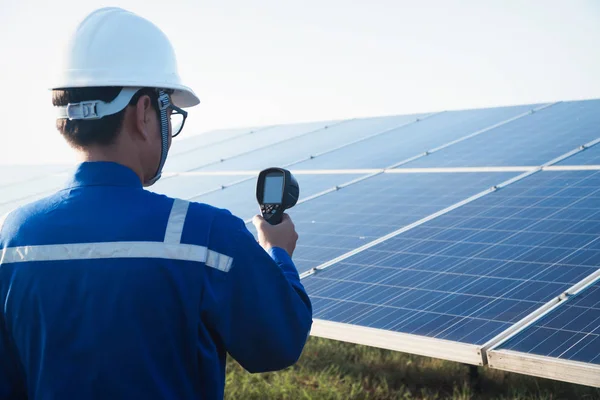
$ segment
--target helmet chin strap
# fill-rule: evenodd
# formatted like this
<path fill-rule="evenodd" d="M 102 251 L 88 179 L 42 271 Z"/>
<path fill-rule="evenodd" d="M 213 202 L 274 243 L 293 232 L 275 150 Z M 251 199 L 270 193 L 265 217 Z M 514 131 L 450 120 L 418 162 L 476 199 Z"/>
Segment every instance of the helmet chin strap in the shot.
<path fill-rule="evenodd" d="M 170 103 L 170 99 L 168 94 L 162 90 L 158 90 L 158 104 L 160 117 L 161 137 L 161 158 L 159 166 L 153 178 L 144 183 L 145 187 L 151 186 L 159 180 L 162 174 L 162 170 L 166 161 L 168 152 L 169 126 L 169 122 L 167 114 L 167 110 Z"/>

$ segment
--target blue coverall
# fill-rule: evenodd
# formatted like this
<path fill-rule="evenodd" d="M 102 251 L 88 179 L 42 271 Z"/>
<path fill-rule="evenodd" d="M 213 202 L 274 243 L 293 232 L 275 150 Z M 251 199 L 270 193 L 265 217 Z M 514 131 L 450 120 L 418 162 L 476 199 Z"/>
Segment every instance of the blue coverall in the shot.
<path fill-rule="evenodd" d="M 241 220 L 225 210 L 198 203 L 176 199 L 146 191 L 133 171 L 119 164 L 107 162 L 85 162 L 78 167 L 68 185 L 57 194 L 10 212 L 0 226 L 0 399 L 219 399 L 224 395 L 226 352 L 230 353 L 243 367 L 252 372 L 282 369 L 294 363 L 300 355 L 312 325 L 312 307 L 291 258 L 282 248 L 263 250 Z"/>

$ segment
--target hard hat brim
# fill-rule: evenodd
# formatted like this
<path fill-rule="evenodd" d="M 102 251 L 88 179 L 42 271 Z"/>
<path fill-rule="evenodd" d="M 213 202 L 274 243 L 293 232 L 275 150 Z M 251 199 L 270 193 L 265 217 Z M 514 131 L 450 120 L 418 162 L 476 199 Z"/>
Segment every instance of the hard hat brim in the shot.
<path fill-rule="evenodd" d="M 187 108 L 195 106 L 199 104 L 200 100 L 193 90 L 187 86 L 169 83 L 154 83 L 150 85 L 140 85 L 140 81 L 133 81 L 125 82 L 121 80 L 117 81 L 107 81 L 100 83 L 91 83 L 85 80 L 80 82 L 65 84 L 64 85 L 58 84 L 51 86 L 49 90 L 62 90 L 74 88 L 93 87 L 110 87 L 114 86 L 119 87 L 148 87 L 164 89 L 170 89 L 174 91 L 171 97 L 172 103 L 178 107 L 183 108 Z"/>
<path fill-rule="evenodd" d="M 186 108 L 195 106 L 199 104 L 200 100 L 191 88 L 183 86 L 179 88 L 169 88 L 174 89 L 174 93 L 171 95 L 171 99 L 172 103 L 178 107 L 182 108 Z"/>

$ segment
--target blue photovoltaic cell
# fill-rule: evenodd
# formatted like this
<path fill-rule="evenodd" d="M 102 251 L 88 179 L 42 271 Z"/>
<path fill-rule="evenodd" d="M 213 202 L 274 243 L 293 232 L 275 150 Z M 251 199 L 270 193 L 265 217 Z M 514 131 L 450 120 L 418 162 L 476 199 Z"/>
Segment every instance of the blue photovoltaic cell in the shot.
<path fill-rule="evenodd" d="M 354 144 L 316 158 L 294 165 L 294 169 L 384 168 L 393 166 L 399 162 L 483 129 L 520 115 L 536 107 L 536 105 L 473 110 L 444 112 L 425 118 L 418 122 L 398 128 L 359 143 Z"/>
<path fill-rule="evenodd" d="M 248 133 L 231 139 L 203 146 L 190 147 L 187 151 L 181 151 L 176 154 L 170 154 L 165 166 L 164 171 L 183 172 L 216 163 L 244 153 L 247 153 L 260 148 L 273 146 L 276 143 L 284 141 L 294 137 L 299 136 L 323 129 L 327 126 L 334 126 L 339 122 L 335 121 L 322 121 L 316 122 L 276 126 L 256 130 L 253 134 Z"/>
<path fill-rule="evenodd" d="M 285 166 L 324 152 L 329 151 L 348 143 L 398 127 L 416 120 L 424 115 L 406 115 L 397 116 L 370 118 L 347 120 L 331 126 L 331 127 L 300 136 L 236 157 L 231 158 L 221 163 L 202 168 L 202 170 L 256 170 L 276 166 Z"/>
<path fill-rule="evenodd" d="M 18 207 L 49 195 L 55 192 L 63 187 L 72 171 L 72 169 L 56 168 L 49 166 L 46 174 L 39 173 L 21 181 L 0 185 L 0 216 Z M 49 172 L 54 170 L 55 172 Z"/>
<path fill-rule="evenodd" d="M 245 177 L 250 179 L 221 190 L 189 199 L 193 201 L 204 203 L 217 207 L 227 209 L 237 216 L 245 220 L 250 218 L 259 213 L 259 207 L 256 197 L 256 177 Z M 357 178 L 361 175 L 347 174 L 343 174 L 333 175 L 327 174 L 305 175 L 303 174 L 295 176 L 299 183 L 300 189 L 300 194 L 299 201 Z M 298 205 L 287 212 L 293 216 Z M 248 227 L 254 232 L 253 227 Z"/>
<path fill-rule="evenodd" d="M 502 345 L 499 349 L 504 349 L 567 360 L 598 364 L 600 364 L 600 281 L 598 281 L 580 293 L 564 302 L 550 313 L 525 330 Z M 588 247 L 600 252 L 600 246 L 597 240 L 593 245 Z"/>
<path fill-rule="evenodd" d="M 442 174 L 381 174 L 299 205 L 292 209 L 290 213 L 300 237 L 294 256 L 295 263 L 301 273 L 380 237 L 465 199 L 507 179 L 514 177 L 515 173 L 470 173 Z"/>
<path fill-rule="evenodd" d="M 597 243 L 600 232 L 600 174 L 596 171 L 546 172 L 537 173 L 419 226 L 347 259 L 303 280 L 314 303 L 314 317 L 322 319 L 479 345 L 483 344 L 551 299 L 596 270 L 600 264 L 600 248 Z M 398 209 L 402 208 L 402 202 L 396 202 Z"/>
<path fill-rule="evenodd" d="M 599 137 L 600 117 L 600 100 L 588 100 L 586 101 L 566 102 L 557 104 L 484 133 L 402 166 L 406 168 L 439 167 L 512 166 L 531 166 L 543 164 Z"/>
<path fill-rule="evenodd" d="M 215 130 L 199 134 L 194 134 L 185 128 L 179 136 L 172 141 L 172 146 L 169 152 L 170 155 L 175 155 L 218 143 L 230 141 L 251 133 L 257 133 L 263 130 L 270 129 L 272 126 L 266 126 L 264 127 L 250 127 L 234 129 L 223 129 Z"/>
<path fill-rule="evenodd" d="M 576 165 L 600 165 L 600 144 L 596 144 L 595 146 L 591 147 L 580 152 L 562 161 L 555 165 L 567 165 L 571 166 Z M 600 125 L 598 128 L 598 138 L 600 138 Z"/>
<path fill-rule="evenodd" d="M 26 182 L 31 182 L 41 180 L 45 177 L 52 174 L 58 174 L 70 171 L 73 168 L 69 165 L 0 165 L 0 202 L 6 199 L 5 192 L 9 185 Z"/>

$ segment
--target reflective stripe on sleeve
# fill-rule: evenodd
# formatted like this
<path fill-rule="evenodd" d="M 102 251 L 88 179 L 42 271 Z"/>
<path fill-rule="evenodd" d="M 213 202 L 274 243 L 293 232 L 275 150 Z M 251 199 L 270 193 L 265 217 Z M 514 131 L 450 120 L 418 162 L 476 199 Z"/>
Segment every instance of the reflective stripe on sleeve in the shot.
<path fill-rule="evenodd" d="M 184 200 L 179 199 L 175 199 L 173 204 L 165 232 L 164 243 L 180 243 L 189 205 L 189 202 Z"/>
<path fill-rule="evenodd" d="M 213 268 L 226 272 L 230 270 L 233 262 L 233 258 L 216 252 L 211 250 L 207 250 L 207 256 L 206 265 Z"/>

